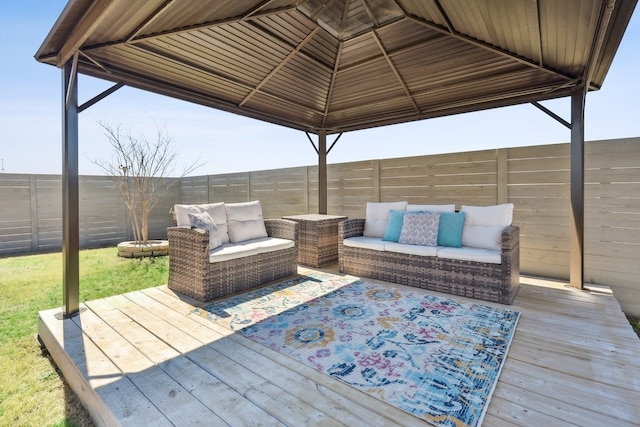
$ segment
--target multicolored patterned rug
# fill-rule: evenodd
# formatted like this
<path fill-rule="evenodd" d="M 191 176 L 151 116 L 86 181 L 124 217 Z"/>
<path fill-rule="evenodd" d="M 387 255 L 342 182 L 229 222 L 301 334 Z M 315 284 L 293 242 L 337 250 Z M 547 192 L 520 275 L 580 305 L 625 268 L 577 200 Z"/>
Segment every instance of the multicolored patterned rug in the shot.
<path fill-rule="evenodd" d="M 205 317 L 279 352 L 290 356 L 386 402 L 438 426 L 476 426 L 480 424 L 504 362 L 519 316 L 519 312 L 472 303 L 460 303 L 453 299 L 437 297 L 420 292 L 369 283 L 352 278 L 316 272 L 214 303 L 203 308 L 194 309 L 193 313 Z"/>

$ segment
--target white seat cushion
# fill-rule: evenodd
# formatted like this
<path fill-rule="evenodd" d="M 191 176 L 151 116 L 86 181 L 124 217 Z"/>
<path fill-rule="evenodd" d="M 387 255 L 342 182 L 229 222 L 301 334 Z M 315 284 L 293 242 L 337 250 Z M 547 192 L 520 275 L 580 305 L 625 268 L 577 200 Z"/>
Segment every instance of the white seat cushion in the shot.
<path fill-rule="evenodd" d="M 385 250 L 387 251 L 405 254 L 417 255 L 422 256 L 437 256 L 437 252 L 439 247 L 435 246 L 424 246 L 418 245 L 404 244 L 389 242 L 385 242 Z"/>
<path fill-rule="evenodd" d="M 295 242 L 291 240 L 279 238 L 268 237 L 266 238 L 262 238 L 249 240 L 242 242 L 242 245 L 253 246 L 258 248 L 259 253 L 264 253 L 283 249 L 287 249 L 295 246 Z"/>
<path fill-rule="evenodd" d="M 407 204 L 406 200 L 401 202 L 383 202 L 381 203 L 367 202 L 366 209 L 365 222 L 363 236 L 370 237 L 383 237 L 387 228 L 388 219 L 390 210 L 405 210 Z"/>
<path fill-rule="evenodd" d="M 378 237 L 357 236 L 342 240 L 345 246 L 358 248 L 369 249 L 381 251 L 385 251 L 385 244 L 389 242 L 384 241 Z"/>
<path fill-rule="evenodd" d="M 503 229 L 507 226 L 511 225 L 514 205 L 512 203 L 490 206 L 462 206 L 460 211 L 465 213 L 465 217 L 462 235 L 462 246 L 469 247 L 497 250 L 501 250 L 501 237 Z"/>
<path fill-rule="evenodd" d="M 209 263 L 225 261 L 268 252 L 294 247 L 295 242 L 292 240 L 277 238 L 267 237 L 244 241 L 240 243 L 228 243 L 210 252 Z"/>
<path fill-rule="evenodd" d="M 460 248 L 446 247 L 439 247 L 437 253 L 437 257 L 452 259 L 494 264 L 501 264 L 501 252 L 498 250 L 494 250 L 478 248 L 464 247 Z"/>
<path fill-rule="evenodd" d="M 210 252 L 209 259 L 210 263 L 227 261 L 230 260 L 259 254 L 259 247 L 254 245 L 244 245 L 242 244 L 226 243 Z"/>

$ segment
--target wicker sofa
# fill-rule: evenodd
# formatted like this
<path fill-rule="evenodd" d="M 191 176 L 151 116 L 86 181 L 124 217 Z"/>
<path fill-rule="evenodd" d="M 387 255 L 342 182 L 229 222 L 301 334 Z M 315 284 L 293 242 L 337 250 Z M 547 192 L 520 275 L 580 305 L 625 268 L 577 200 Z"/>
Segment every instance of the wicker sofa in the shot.
<path fill-rule="evenodd" d="M 386 241 L 381 237 L 372 236 L 366 237 L 366 223 L 370 219 L 350 219 L 340 223 L 338 229 L 338 238 L 339 266 L 341 272 L 457 295 L 506 304 L 511 304 L 519 286 L 519 227 L 511 225 L 488 227 L 497 230 L 498 248 L 486 248 L 446 247 L 441 246 L 423 247 Z M 427 209 L 438 206 L 422 206 Z M 508 224 L 511 220 L 509 215 Z"/>
<path fill-rule="evenodd" d="M 166 229 L 169 243 L 169 272 L 168 287 L 202 302 L 239 292 L 284 277 L 297 274 L 297 234 L 298 226 L 296 222 L 283 219 L 263 219 L 258 202 L 233 204 L 181 205 L 174 206 L 176 226 Z M 185 210 L 198 213 L 208 211 L 216 224 L 213 230 L 202 227 L 193 227 L 190 223 L 185 224 Z M 228 234 L 217 247 L 211 248 L 219 243 L 212 243 L 211 233 Z M 235 221 L 231 212 L 240 210 L 240 221 Z M 248 205 L 250 214 L 246 214 Z"/>

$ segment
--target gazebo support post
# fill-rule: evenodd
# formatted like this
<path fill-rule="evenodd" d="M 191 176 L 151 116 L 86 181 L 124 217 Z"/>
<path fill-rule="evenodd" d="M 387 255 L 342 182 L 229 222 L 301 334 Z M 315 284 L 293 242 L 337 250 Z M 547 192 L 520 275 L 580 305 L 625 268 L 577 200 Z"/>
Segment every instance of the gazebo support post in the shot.
<path fill-rule="evenodd" d="M 63 81 L 62 88 L 62 144 L 63 148 L 62 177 L 62 243 L 63 265 L 63 314 L 66 318 L 79 313 L 79 209 L 78 176 L 78 95 L 77 68 L 77 55 L 73 58 L 66 62 L 62 70 Z"/>
<path fill-rule="evenodd" d="M 584 126 L 584 115 L 586 95 L 586 88 L 583 84 L 575 87 L 571 96 L 571 126 L 570 171 L 571 210 L 570 249 L 570 285 L 581 290 L 584 285 L 584 163 L 585 159 Z"/>
<path fill-rule="evenodd" d="M 327 155 L 326 132 L 327 131 L 321 130 L 318 135 L 318 198 L 319 196 L 318 205 L 318 214 L 327 214 L 327 162 Z"/>

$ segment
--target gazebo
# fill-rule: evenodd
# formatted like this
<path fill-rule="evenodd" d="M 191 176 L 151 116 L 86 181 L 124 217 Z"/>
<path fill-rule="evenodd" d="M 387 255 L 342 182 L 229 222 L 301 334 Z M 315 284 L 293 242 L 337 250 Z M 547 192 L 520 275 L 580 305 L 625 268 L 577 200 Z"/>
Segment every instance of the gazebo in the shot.
<path fill-rule="evenodd" d="M 319 156 L 319 213 L 327 213 L 326 167 L 328 148 L 327 137 L 349 131 L 531 102 L 571 130 L 571 285 L 583 287 L 584 169 L 584 109 L 587 92 L 601 88 L 637 1 L 633 0 L 487 0 L 471 2 L 444 0 L 268 0 L 240 1 L 157 0 L 132 2 L 124 0 L 70 0 L 36 55 L 37 60 L 63 69 L 63 210 L 64 314 L 71 317 L 79 308 L 78 271 L 79 231 L 78 198 L 78 114 L 124 85 L 146 90 L 303 131 L 318 138 L 312 142 Z M 82 104 L 78 104 L 78 73 L 112 81 L 115 86 Z M 541 105 L 539 101 L 571 96 L 571 119 L 566 121 Z"/>

